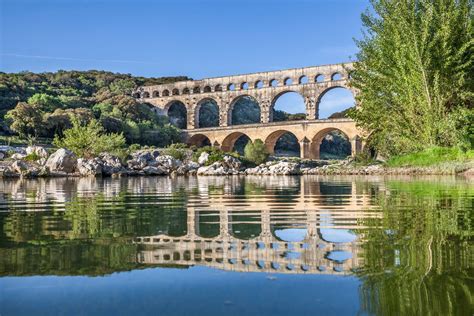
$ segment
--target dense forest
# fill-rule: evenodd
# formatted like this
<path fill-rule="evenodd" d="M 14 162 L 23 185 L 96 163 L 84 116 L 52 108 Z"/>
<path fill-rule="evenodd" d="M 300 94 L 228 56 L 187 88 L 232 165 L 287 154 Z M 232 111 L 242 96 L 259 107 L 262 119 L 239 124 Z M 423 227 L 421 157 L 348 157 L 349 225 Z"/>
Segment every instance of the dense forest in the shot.
<path fill-rule="evenodd" d="M 1 129 L 3 133 L 16 133 L 25 138 L 34 137 L 43 137 L 52 138 L 56 134 L 60 135 L 72 125 L 72 119 L 77 119 L 85 123 L 95 119 L 99 121 L 107 132 L 123 133 L 129 144 L 136 143 L 147 145 L 163 146 L 179 141 L 180 131 L 169 123 L 167 118 L 156 114 L 151 106 L 131 97 L 131 93 L 137 86 L 168 83 L 190 79 L 186 77 L 147 78 L 101 71 L 60 71 L 52 73 L 38 73 L 24 72 L 12 74 L 0 73 L 0 107 Z"/>

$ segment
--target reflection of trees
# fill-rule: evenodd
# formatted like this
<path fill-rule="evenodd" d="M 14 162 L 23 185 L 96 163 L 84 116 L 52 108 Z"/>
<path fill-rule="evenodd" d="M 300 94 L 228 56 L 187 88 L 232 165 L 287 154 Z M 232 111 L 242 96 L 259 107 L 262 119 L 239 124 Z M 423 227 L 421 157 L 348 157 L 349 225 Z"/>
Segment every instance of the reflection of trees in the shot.
<path fill-rule="evenodd" d="M 365 241 L 362 245 L 365 256 L 363 269 L 359 272 L 363 282 L 361 293 L 362 305 L 366 312 L 382 315 L 452 315 L 469 314 L 473 309 L 472 293 L 474 289 L 472 253 L 473 196 L 474 190 L 467 185 L 448 185 L 430 182 L 389 182 L 387 194 L 379 194 L 379 203 L 383 210 L 383 229 L 367 229 L 364 233 Z"/>

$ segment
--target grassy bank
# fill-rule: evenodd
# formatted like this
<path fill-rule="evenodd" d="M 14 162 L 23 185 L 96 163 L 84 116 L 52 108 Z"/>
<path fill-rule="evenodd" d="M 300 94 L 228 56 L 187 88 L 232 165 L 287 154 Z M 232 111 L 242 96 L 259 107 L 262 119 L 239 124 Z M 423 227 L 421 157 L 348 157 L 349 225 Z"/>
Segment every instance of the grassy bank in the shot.
<path fill-rule="evenodd" d="M 464 152 L 458 148 L 433 147 L 420 152 L 404 155 L 391 157 L 387 162 L 387 167 L 404 167 L 408 166 L 413 167 L 426 167 L 448 163 L 474 161 L 474 150 L 471 150 Z"/>

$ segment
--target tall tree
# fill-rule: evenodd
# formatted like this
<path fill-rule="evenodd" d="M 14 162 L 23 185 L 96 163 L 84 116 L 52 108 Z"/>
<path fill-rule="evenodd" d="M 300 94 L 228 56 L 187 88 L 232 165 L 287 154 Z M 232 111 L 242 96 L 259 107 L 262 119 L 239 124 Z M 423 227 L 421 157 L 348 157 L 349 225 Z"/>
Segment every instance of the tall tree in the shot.
<path fill-rule="evenodd" d="M 361 16 L 365 30 L 363 39 L 356 42 L 360 49 L 352 81 L 353 86 L 359 90 L 357 98 L 362 107 L 350 114 L 360 126 L 371 132 L 371 141 L 381 152 L 389 155 L 420 150 L 430 146 L 450 146 L 459 144 L 466 135 L 460 135 L 469 131 L 465 124 L 473 124 L 474 84 L 474 67 L 473 10 L 470 0 L 371 0 L 372 9 Z"/>

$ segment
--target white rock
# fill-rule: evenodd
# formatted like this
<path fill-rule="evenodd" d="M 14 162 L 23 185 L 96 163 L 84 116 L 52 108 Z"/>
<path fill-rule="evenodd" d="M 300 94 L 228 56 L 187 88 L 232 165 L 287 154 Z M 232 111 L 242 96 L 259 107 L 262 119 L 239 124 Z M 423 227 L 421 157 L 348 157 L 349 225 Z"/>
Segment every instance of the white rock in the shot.
<path fill-rule="evenodd" d="M 48 157 L 48 153 L 47 152 L 43 147 L 39 146 L 28 146 L 26 149 L 26 155 L 35 154 L 41 158 L 46 158 Z"/>
<path fill-rule="evenodd" d="M 77 163 L 77 159 L 76 155 L 72 152 L 64 148 L 60 148 L 48 158 L 45 165 L 49 168 L 49 170 L 54 172 L 58 171 L 62 171 L 67 173 L 71 173 L 76 169 Z"/>
<path fill-rule="evenodd" d="M 199 158 L 198 159 L 198 163 L 201 165 L 205 165 L 207 162 L 209 158 L 209 153 L 206 152 L 202 152 Z"/>

